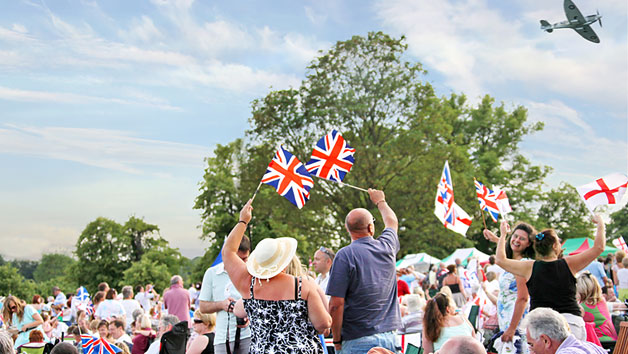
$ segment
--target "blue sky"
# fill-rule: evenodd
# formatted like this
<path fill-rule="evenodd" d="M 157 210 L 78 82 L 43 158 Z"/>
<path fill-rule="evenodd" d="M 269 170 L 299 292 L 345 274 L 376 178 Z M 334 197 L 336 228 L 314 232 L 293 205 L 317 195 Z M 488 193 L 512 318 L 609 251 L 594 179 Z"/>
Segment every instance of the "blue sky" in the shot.
<path fill-rule="evenodd" d="M 608 173 L 628 171 L 628 76 L 627 3 L 623 0 L 598 1 L 582 0 L 575 2 L 586 16 L 600 9 L 604 27 L 593 25 L 602 42 L 597 45 L 586 41 L 569 29 L 548 34 L 539 30 L 539 20 L 563 21 L 562 1 L 414 0 L 356 1 L 242 1 L 220 2 L 181 0 L 123 1 L 6 1 L 0 3 L 0 201 L 0 252 L 4 257 L 36 259 L 44 252 L 70 252 L 85 224 L 102 215 L 122 223 L 133 214 L 159 226 L 163 237 L 189 257 L 200 256 L 207 245 L 198 239 L 200 218 L 192 207 L 204 169 L 204 159 L 217 143 L 226 143 L 243 135 L 250 113 L 250 102 L 273 90 L 299 86 L 310 60 L 337 41 L 379 30 L 395 36 L 405 35 L 409 46 L 406 59 L 423 63 L 429 73 L 425 79 L 433 84 L 441 95 L 464 91 L 473 103 L 486 92 L 508 107 L 523 105 L 529 109 L 529 120 L 545 122 L 546 130 L 525 139 L 521 151 L 535 163 L 553 166 L 554 172 L 547 181 L 550 188 L 564 181 L 580 186 Z"/>

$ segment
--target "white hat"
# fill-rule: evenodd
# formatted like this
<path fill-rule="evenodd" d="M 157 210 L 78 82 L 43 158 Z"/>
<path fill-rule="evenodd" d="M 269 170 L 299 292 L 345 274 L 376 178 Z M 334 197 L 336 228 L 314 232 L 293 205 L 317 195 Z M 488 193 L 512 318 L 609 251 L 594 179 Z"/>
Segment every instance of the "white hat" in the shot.
<path fill-rule="evenodd" d="M 296 239 L 288 237 L 280 238 L 268 238 L 264 239 L 258 243 L 255 249 L 250 255 L 246 264 L 248 272 L 253 276 L 260 279 L 268 279 L 273 277 L 281 272 L 288 266 L 296 252 L 297 244 Z"/>

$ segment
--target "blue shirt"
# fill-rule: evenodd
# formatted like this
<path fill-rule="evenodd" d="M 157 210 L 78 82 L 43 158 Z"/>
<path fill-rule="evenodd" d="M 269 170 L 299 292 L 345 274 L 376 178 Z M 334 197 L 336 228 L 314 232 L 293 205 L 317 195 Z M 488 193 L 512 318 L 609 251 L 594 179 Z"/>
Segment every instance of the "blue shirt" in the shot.
<path fill-rule="evenodd" d="M 603 277 L 607 277 L 603 267 L 602 263 L 601 263 L 596 260 L 595 260 L 587 266 L 584 270 L 589 272 L 596 277 L 600 286 L 600 287 L 604 287 L 605 285 Z"/>
<path fill-rule="evenodd" d="M 326 295 L 345 298 L 342 328 L 342 340 L 349 340 L 371 335 L 395 330 L 401 327 L 401 323 L 397 295 L 396 268 L 395 270 L 396 255 L 400 248 L 398 237 L 395 231 L 387 227 L 377 240 L 370 236 L 355 240 L 349 245 L 339 250 L 335 257 L 330 273 Z"/>

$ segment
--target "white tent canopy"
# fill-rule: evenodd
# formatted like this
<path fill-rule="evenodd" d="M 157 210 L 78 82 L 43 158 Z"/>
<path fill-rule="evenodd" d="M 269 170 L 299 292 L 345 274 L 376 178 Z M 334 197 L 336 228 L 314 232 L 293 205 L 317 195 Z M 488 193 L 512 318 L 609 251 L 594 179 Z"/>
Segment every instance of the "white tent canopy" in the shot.
<path fill-rule="evenodd" d="M 405 268 L 409 266 L 414 266 L 415 270 L 420 272 L 424 272 L 430 269 L 429 268 L 430 264 L 436 264 L 440 263 L 440 260 L 425 253 L 420 253 L 416 254 L 408 254 L 396 263 L 396 269 Z"/>
<path fill-rule="evenodd" d="M 479 262 L 483 262 L 488 261 L 489 257 L 490 256 L 480 251 L 475 248 L 462 248 L 456 250 L 450 255 L 441 261 L 447 265 L 451 264 L 455 264 L 455 260 L 460 259 L 465 266 L 469 258 L 473 257 L 477 258 Z"/>

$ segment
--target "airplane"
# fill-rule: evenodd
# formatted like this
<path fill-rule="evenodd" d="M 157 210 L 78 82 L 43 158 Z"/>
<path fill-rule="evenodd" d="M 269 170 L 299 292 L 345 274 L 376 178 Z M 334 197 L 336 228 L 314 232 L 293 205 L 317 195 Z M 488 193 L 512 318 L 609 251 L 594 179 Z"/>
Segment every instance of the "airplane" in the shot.
<path fill-rule="evenodd" d="M 553 32 L 554 29 L 569 28 L 573 29 L 584 38 L 595 43 L 600 43 L 600 39 L 589 25 L 599 21 L 600 27 L 602 27 L 601 15 L 597 12 L 596 14 L 587 16 L 585 17 L 571 0 L 564 0 L 564 9 L 568 20 L 552 24 L 551 24 L 545 20 L 540 20 L 541 25 L 541 29 L 549 33 Z"/>

